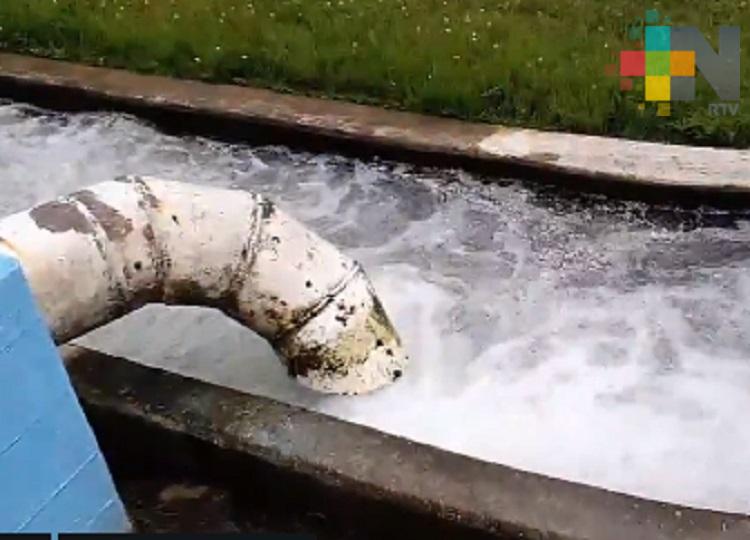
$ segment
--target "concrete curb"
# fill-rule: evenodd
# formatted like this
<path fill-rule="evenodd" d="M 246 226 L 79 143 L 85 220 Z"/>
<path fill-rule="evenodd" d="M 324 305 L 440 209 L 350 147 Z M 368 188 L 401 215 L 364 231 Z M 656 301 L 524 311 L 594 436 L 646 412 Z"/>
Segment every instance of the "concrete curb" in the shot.
<path fill-rule="evenodd" d="M 162 468 L 183 464 L 192 474 L 210 469 L 209 476 L 223 476 L 225 481 L 239 483 L 240 506 L 267 505 L 270 500 L 284 513 L 324 516 L 328 533 L 333 529 L 355 531 L 351 539 L 428 537 L 466 539 L 645 540 L 730 540 L 750 537 L 750 517 L 695 509 L 632 497 L 475 460 L 295 407 L 150 368 L 75 346 L 64 347 L 67 369 L 110 461 Z M 263 493 L 253 504 L 244 498 Z"/>
<path fill-rule="evenodd" d="M 62 110 L 110 109 L 132 113 L 154 121 L 169 129 L 261 143 L 279 142 L 297 147 L 362 155 L 380 154 L 386 157 L 431 164 L 461 166 L 496 175 L 519 176 L 581 190 L 611 193 L 628 198 L 680 200 L 696 204 L 711 203 L 746 204 L 750 199 L 750 150 L 682 146 L 502 127 L 413 114 L 341 102 L 280 94 L 265 90 L 181 80 L 9 54 L 0 54 L 0 95 Z"/>

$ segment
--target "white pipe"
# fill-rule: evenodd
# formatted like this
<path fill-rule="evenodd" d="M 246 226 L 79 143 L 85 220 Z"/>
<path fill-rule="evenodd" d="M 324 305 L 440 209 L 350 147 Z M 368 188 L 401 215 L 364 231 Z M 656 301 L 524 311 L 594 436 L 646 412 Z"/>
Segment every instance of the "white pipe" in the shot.
<path fill-rule="evenodd" d="M 262 197 L 251 193 L 140 177 L 128 177 L 104 183 L 0 220 L 0 248 L 19 259 L 56 341 L 60 344 L 151 302 L 214 306 L 267 339 L 286 363 L 289 373 L 306 386 L 328 393 L 356 394 L 371 391 L 399 378 L 408 358 L 363 269 L 355 262 Z"/>

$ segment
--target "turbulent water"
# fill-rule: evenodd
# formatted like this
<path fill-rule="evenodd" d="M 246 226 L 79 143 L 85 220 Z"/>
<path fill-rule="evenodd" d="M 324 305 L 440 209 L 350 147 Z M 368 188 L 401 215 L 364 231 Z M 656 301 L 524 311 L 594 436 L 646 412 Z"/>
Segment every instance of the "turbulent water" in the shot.
<path fill-rule="evenodd" d="M 750 512 L 750 425 L 744 417 L 750 409 L 750 223 L 746 217 L 718 212 L 683 212 L 595 199 L 566 199 L 510 181 L 492 184 L 458 171 L 418 169 L 396 163 L 365 163 L 333 156 L 300 153 L 277 147 L 250 147 L 168 136 L 130 118 L 107 114 L 57 115 L 13 104 L 0 105 L 0 216 L 21 210 L 38 201 L 126 173 L 154 174 L 165 178 L 247 189 L 266 194 L 365 265 L 412 354 L 413 363 L 399 384 L 373 395 L 356 398 L 322 397 L 302 390 L 289 379 L 263 340 L 211 310 L 151 306 L 83 339 L 88 345 L 212 381 L 299 404 L 346 419 L 490 461 L 649 497 L 724 510 Z"/>

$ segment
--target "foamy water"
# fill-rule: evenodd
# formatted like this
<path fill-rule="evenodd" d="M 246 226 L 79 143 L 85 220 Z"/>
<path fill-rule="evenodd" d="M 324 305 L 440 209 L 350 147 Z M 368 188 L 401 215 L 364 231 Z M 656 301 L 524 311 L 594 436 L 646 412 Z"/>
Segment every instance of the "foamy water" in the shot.
<path fill-rule="evenodd" d="M 15 105 L 0 106 L 0 216 L 19 210 L 39 201 L 126 173 L 151 174 L 172 179 L 248 189 L 266 194 L 365 265 L 415 361 L 399 383 L 371 396 L 352 398 L 323 397 L 304 391 L 289 379 L 264 341 L 212 310 L 151 306 L 82 339 L 87 345 L 210 381 L 277 398 L 485 460 L 643 496 L 716 509 L 750 512 L 750 428 L 744 415 L 750 410 L 750 224 L 745 217 L 717 212 L 675 212 L 634 204 L 611 204 L 601 200 L 568 201 L 512 183 L 485 185 L 464 172 L 417 169 L 393 163 L 364 163 L 332 156 L 297 153 L 276 147 L 254 148 L 166 136 L 129 118 L 116 115 L 54 115 Z"/>

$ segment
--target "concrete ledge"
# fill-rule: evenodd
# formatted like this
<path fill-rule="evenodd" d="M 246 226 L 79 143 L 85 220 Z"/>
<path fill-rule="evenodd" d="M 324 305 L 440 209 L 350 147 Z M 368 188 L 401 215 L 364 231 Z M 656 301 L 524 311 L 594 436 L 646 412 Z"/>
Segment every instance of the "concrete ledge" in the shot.
<path fill-rule="evenodd" d="M 317 516 L 323 525 L 315 531 L 322 538 L 355 538 L 362 539 L 426 537 L 465 539 L 634 540 L 685 540 L 742 539 L 750 538 L 750 517 L 693 509 L 636 498 L 478 461 L 270 400 L 219 387 L 80 348 L 67 346 L 64 352 L 70 374 L 116 477 L 122 474 L 122 465 L 159 471 L 177 467 L 184 473 L 218 478 L 241 496 L 233 503 L 243 508 L 255 504 L 282 509 L 288 515 Z"/>
<path fill-rule="evenodd" d="M 280 94 L 265 90 L 171 79 L 9 54 L 0 54 L 0 95 L 62 110 L 109 109 L 132 113 L 156 122 L 165 129 L 261 143 L 279 143 L 320 151 L 330 151 L 369 156 L 377 154 L 390 158 L 440 165 L 456 165 L 496 175 L 519 176 L 581 190 L 611 193 L 627 198 L 680 200 L 693 204 L 709 203 L 740 205 L 750 203 L 750 151 L 659 144 L 609 138 L 509 128 L 406 113 L 347 103 Z"/>

